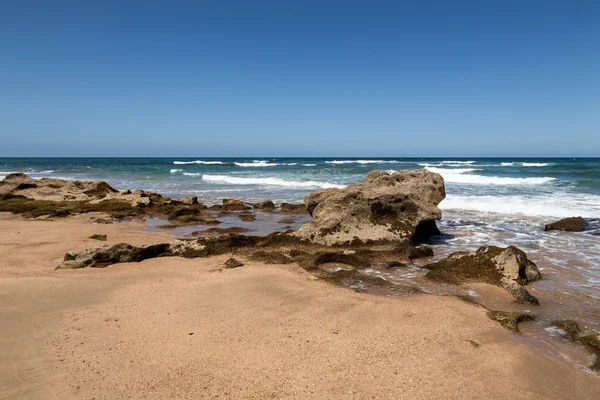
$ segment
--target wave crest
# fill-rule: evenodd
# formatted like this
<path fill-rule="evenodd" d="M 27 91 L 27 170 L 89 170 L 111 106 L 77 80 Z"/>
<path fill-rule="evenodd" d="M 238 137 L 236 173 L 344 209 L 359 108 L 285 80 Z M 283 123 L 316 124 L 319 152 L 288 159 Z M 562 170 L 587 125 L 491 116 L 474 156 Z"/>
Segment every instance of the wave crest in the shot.
<path fill-rule="evenodd" d="M 279 178 L 270 177 L 256 178 L 238 177 L 226 175 L 212 175 L 204 174 L 201 179 L 207 182 L 228 184 L 233 185 L 254 185 L 277 186 L 302 189 L 319 188 L 341 188 L 346 187 L 343 185 L 335 184 L 335 183 L 315 181 L 300 181 L 286 180 Z"/>
<path fill-rule="evenodd" d="M 212 165 L 220 165 L 225 164 L 221 161 L 210 161 L 196 160 L 194 161 L 174 161 L 173 164 L 178 165 L 188 165 L 193 164 Z"/>

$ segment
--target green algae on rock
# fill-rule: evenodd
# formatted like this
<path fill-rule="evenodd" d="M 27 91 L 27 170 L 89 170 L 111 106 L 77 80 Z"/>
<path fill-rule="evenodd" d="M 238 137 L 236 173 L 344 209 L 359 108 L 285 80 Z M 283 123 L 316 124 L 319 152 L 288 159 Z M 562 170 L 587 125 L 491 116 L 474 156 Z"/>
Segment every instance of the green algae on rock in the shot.
<path fill-rule="evenodd" d="M 502 287 L 512 294 L 518 302 L 523 303 L 538 305 L 539 301 L 522 286 L 540 279 L 541 275 L 535 263 L 529 260 L 523 251 L 513 246 L 502 248 L 494 246 L 484 246 L 473 252 L 456 252 L 437 262 L 424 266 L 430 270 L 426 275 L 427 279 L 454 284 L 459 284 L 471 282 L 482 282 Z"/>
<path fill-rule="evenodd" d="M 494 311 L 488 311 L 487 314 L 489 318 L 500 323 L 504 327 L 514 333 L 520 334 L 518 324 L 522 322 L 534 320 L 535 316 L 531 314 L 525 313 L 516 312 Z"/>

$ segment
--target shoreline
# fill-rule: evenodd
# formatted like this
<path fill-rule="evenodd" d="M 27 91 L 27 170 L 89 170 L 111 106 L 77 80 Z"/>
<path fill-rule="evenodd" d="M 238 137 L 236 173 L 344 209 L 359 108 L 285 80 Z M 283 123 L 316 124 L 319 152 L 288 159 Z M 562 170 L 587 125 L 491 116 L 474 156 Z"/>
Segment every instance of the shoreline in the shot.
<path fill-rule="evenodd" d="M 138 397 L 210 397 L 218 392 L 232 398 L 264 397 L 307 398 L 361 398 L 373 395 L 379 398 L 397 398 L 402 395 L 417 398 L 470 397 L 530 398 L 533 393 L 546 398 L 596 398 L 600 390 L 600 377 L 579 370 L 516 341 L 513 335 L 486 317 L 483 309 L 454 298 L 425 295 L 391 298 L 358 293 L 310 279 L 310 275 L 296 266 L 276 266 L 250 261 L 243 268 L 212 273 L 228 256 L 198 259 L 160 258 L 106 268 L 53 271 L 54 262 L 68 250 L 88 248 L 93 242 L 86 238 L 94 233 L 107 233 L 109 243 L 124 241 L 136 244 L 162 241 L 169 234 L 142 232 L 143 224 L 89 225 L 90 215 L 73 216 L 61 221 L 35 221 L 2 213 L 0 221 L 2 309 L 3 329 L 4 346 L 13 355 L 2 364 L 3 390 L 9 397 L 47 398 L 49 392 L 61 398 L 79 398 L 101 393 L 106 397 L 129 394 Z M 16 231 L 26 239 L 16 239 L 8 233 Z"/>

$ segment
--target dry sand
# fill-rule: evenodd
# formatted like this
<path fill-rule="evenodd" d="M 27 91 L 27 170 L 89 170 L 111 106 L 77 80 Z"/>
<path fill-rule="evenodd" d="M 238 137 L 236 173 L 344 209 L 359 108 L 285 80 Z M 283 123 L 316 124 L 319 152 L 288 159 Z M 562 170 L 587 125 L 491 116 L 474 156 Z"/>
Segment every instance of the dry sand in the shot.
<path fill-rule="evenodd" d="M 158 258 L 135 264 L 121 264 L 102 269 L 53 271 L 66 251 L 93 247 L 103 243 L 86 238 L 95 233 L 108 234 L 108 244 L 124 241 L 135 245 L 166 240 L 168 234 L 140 232 L 140 224 L 94 225 L 87 222 L 91 215 L 71 217 L 60 221 L 29 221 L 7 214 L 0 214 L 0 398 L 54 399 L 181 398 L 412 399 L 453 398 L 600 399 L 600 377 L 518 343 L 511 334 L 485 316 L 485 310 L 453 298 L 419 295 L 403 298 L 390 298 L 358 293 L 311 279 L 310 275 L 296 266 L 270 266 L 249 262 L 239 269 L 216 271 L 228 256 L 205 259 Z"/>

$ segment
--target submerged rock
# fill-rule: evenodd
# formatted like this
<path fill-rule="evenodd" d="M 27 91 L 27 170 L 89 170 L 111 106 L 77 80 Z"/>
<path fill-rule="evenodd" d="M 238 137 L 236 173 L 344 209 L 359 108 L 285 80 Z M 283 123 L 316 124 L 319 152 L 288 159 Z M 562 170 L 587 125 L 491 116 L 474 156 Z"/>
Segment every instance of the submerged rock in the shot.
<path fill-rule="evenodd" d="M 429 271 L 425 276 L 430 279 L 455 284 L 461 284 L 467 282 L 481 282 L 496 285 L 504 288 L 512 294 L 520 303 L 539 304 L 538 300 L 522 286 L 539 279 L 541 275 L 535 263 L 529 260 L 523 251 L 513 246 L 503 248 L 492 246 L 484 246 L 473 252 L 457 252 L 435 263 L 425 266 Z"/>
<path fill-rule="evenodd" d="M 581 217 L 570 217 L 545 225 L 545 231 L 558 230 L 574 232 L 581 232 L 586 230 L 590 227 L 587 221 Z"/>
<path fill-rule="evenodd" d="M 238 215 L 238 216 L 241 221 L 248 222 L 253 222 L 257 219 L 256 218 L 253 213 L 242 213 Z"/>
<path fill-rule="evenodd" d="M 195 231 L 190 235 L 197 236 L 216 236 L 230 234 L 237 234 L 247 232 L 251 229 L 241 227 L 237 227 L 221 228 L 215 227 L 217 228 L 210 228 L 205 230 L 199 231 Z"/>
<path fill-rule="evenodd" d="M 319 244 L 332 245 L 348 243 L 358 240 L 363 242 L 376 241 L 409 241 L 415 238 L 422 239 L 432 234 L 439 233 L 434 221 L 441 219 L 442 213 L 437 206 L 445 197 L 444 181 L 441 175 L 423 169 L 399 171 L 391 174 L 384 171 L 371 171 L 363 183 L 351 185 L 342 189 L 332 188 L 311 193 L 305 197 L 306 207 L 313 219 L 298 230 L 297 236 Z"/>
<path fill-rule="evenodd" d="M 567 339 L 583 346 L 590 352 L 596 356 L 594 363 L 590 367 L 590 369 L 600 374 L 600 334 L 593 333 L 585 335 L 581 335 L 581 330 L 579 326 L 575 321 L 569 320 L 565 320 L 563 321 L 556 321 L 552 322 L 552 325 L 560 329 L 564 332 L 563 336 Z"/>

